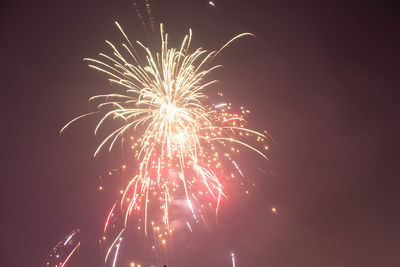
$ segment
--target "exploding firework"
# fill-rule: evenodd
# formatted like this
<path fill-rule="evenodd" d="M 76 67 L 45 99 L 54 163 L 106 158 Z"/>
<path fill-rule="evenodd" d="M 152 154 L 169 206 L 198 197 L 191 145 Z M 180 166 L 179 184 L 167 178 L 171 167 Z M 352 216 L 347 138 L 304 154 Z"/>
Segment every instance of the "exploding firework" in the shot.
<path fill-rule="evenodd" d="M 249 111 L 241 107 L 236 112 L 230 103 L 224 102 L 213 104 L 205 91 L 217 81 L 209 78 L 209 74 L 222 66 L 213 64 L 213 60 L 221 51 L 235 40 L 253 34 L 245 33 L 238 35 L 229 41 L 218 50 L 209 52 L 201 48 L 191 49 L 192 30 L 186 35 L 178 48 L 170 48 L 168 42 L 168 34 L 164 33 L 162 23 L 160 28 L 161 36 L 161 50 L 155 53 L 138 41 L 135 47 L 117 22 L 115 23 L 126 42 L 119 48 L 106 40 L 112 51 L 112 56 L 100 52 L 99 59 L 85 58 L 90 67 L 106 74 L 110 82 L 119 86 L 121 91 L 92 97 L 89 101 L 98 103 L 98 110 L 78 117 L 65 125 L 61 132 L 78 119 L 97 113 L 102 115 L 94 131 L 95 136 L 107 126 L 106 122 L 110 120 L 120 124 L 106 135 L 95 152 L 95 156 L 105 148 L 111 149 L 121 140 L 134 160 L 136 171 L 126 183 L 121 199 L 114 204 L 107 217 L 103 233 L 107 233 L 110 221 L 115 220 L 117 211 L 123 213 L 122 228 L 109 243 L 105 261 L 110 260 L 110 254 L 114 250 L 114 264 L 122 239 L 122 235 L 130 221 L 131 214 L 137 214 L 136 227 L 152 238 L 161 247 L 165 246 L 174 229 L 170 219 L 170 205 L 181 205 L 190 211 L 191 217 L 194 221 L 204 220 L 203 213 L 211 208 L 217 215 L 221 200 L 229 198 L 224 186 L 232 179 L 245 176 L 235 160 L 238 156 L 242 148 L 251 150 L 266 159 L 267 142 L 269 138 L 267 132 L 258 132 L 247 127 L 246 117 Z M 185 224 L 192 231 L 189 221 Z"/>

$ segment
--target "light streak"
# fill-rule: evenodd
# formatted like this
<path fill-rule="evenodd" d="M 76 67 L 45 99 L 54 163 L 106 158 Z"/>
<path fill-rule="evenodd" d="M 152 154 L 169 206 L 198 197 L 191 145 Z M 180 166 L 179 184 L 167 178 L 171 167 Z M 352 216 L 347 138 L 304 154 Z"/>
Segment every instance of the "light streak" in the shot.
<path fill-rule="evenodd" d="M 226 103 L 222 103 L 214 106 L 216 107 L 214 108 L 219 108 L 229 105 Z"/>
<path fill-rule="evenodd" d="M 47 257 L 45 263 L 46 266 L 63 266 L 63 264 L 67 263 L 70 258 L 79 246 L 80 245 L 79 238 L 79 234 L 80 230 L 78 229 L 74 229 L 76 230 L 71 231 L 65 238 L 59 241 L 51 251 Z"/>
<path fill-rule="evenodd" d="M 244 176 L 241 170 L 235 161 L 232 161 L 232 162 L 242 177 L 244 177 Z"/>
<path fill-rule="evenodd" d="M 243 121 L 246 119 L 239 117 L 231 117 L 233 118 L 226 119 L 222 121 L 224 123 L 234 121 Z"/>
<path fill-rule="evenodd" d="M 110 219 L 113 213 L 114 209 L 116 205 L 116 204 L 115 202 L 107 217 L 104 229 L 104 233 L 105 232 L 108 226 L 109 222 Z"/>
<path fill-rule="evenodd" d="M 107 262 L 108 256 L 109 258 L 110 253 L 113 248 L 115 244 L 122 234 L 124 232 L 125 228 L 124 227 L 115 239 L 111 245 L 108 250 L 105 258 L 105 262 Z"/>
<path fill-rule="evenodd" d="M 68 261 L 75 251 L 80 245 L 80 241 L 71 252 L 65 260 L 60 266 L 60 267 L 64 267 L 64 266 Z"/>
<path fill-rule="evenodd" d="M 75 234 L 75 232 L 73 232 L 73 233 L 69 235 L 67 239 L 65 241 L 63 245 L 65 246 L 71 239 Z"/>
<path fill-rule="evenodd" d="M 119 250 L 120 248 L 120 244 L 122 243 L 120 243 L 116 245 L 116 250 L 113 262 L 113 267 L 115 267 L 116 262 L 118 255 Z"/>
<path fill-rule="evenodd" d="M 187 225 L 190 231 L 190 232 L 194 232 L 193 231 L 189 222 L 187 222 Z"/>

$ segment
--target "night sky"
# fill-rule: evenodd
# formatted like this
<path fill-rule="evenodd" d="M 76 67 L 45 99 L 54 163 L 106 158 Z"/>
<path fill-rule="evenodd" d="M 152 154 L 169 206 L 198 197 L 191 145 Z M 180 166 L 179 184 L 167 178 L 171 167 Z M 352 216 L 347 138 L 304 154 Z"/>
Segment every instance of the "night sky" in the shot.
<path fill-rule="evenodd" d="M 194 33 L 194 43 L 210 50 L 216 49 L 234 35 L 244 32 L 253 32 L 258 37 L 240 39 L 224 52 L 216 62 L 227 66 L 217 73 L 226 97 L 251 109 L 253 124 L 269 130 L 274 139 L 266 174 L 254 172 L 250 178 L 258 182 L 258 186 L 247 200 L 225 203 L 228 215 L 228 236 L 238 255 L 237 267 L 262 266 L 286 267 L 355 266 L 400 266 L 399 157 L 399 106 L 398 102 L 400 47 L 399 17 L 395 7 L 381 1 L 275 1 L 215 1 L 216 7 L 209 6 L 207 1 L 169 1 L 153 0 L 153 9 L 156 19 L 165 23 L 172 40 L 180 41 L 190 26 Z M 106 50 L 105 39 L 118 42 L 121 38 L 113 23 L 117 19 L 133 41 L 146 39 L 131 1 L 52 1 L 4 1 L 0 4 L 2 128 L 1 228 L 0 265 L 6 267 L 39 266 L 53 246 L 74 228 L 81 228 L 83 242 L 79 266 L 101 266 L 96 245 L 106 214 L 114 200 L 112 193 L 97 191 L 98 177 L 121 162 L 118 153 L 103 153 L 96 160 L 92 156 L 99 141 L 92 135 L 96 120 L 87 119 L 77 123 L 60 137 L 59 131 L 64 124 L 76 116 L 95 109 L 86 102 L 90 96 L 106 92 L 110 87 L 104 76 L 88 68 L 82 59 Z M 192 264 L 171 266 L 230 266 L 213 262 L 212 252 L 200 252 L 208 243 L 202 239 L 196 252 L 185 255 Z M 278 207 L 277 215 L 270 212 L 272 206 Z"/>

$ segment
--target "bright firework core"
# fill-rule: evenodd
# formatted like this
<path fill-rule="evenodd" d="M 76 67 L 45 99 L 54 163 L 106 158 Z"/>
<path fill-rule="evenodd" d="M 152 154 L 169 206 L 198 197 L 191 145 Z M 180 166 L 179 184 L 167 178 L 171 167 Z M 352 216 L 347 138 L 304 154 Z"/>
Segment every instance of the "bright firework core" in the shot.
<path fill-rule="evenodd" d="M 100 53 L 100 59 L 84 59 L 90 62 L 89 66 L 109 76 L 109 81 L 122 87 L 123 91 L 91 97 L 89 101 L 100 101 L 97 112 L 88 113 L 73 120 L 64 127 L 62 131 L 77 119 L 96 113 L 103 114 L 95 130 L 95 135 L 104 126 L 104 122 L 110 119 L 119 121 L 122 125 L 106 136 L 95 152 L 95 156 L 107 145 L 110 151 L 119 139 L 127 144 L 136 162 L 136 173 L 127 181 L 118 205 L 114 205 L 107 218 L 104 230 L 105 234 L 110 220 L 118 208 L 124 215 L 123 229 L 109 244 L 106 261 L 114 247 L 118 250 L 124 230 L 132 213 L 138 214 L 138 220 L 134 223 L 139 231 L 143 230 L 146 235 L 151 237 L 154 244 L 164 246 L 172 233 L 174 226 L 170 224 L 170 216 L 169 209 L 171 205 L 184 205 L 190 211 L 191 219 L 183 218 L 192 231 L 189 220 L 196 222 L 204 220 L 203 213 L 210 208 L 217 214 L 221 198 L 228 198 L 223 185 L 236 177 L 244 176 L 236 161 L 241 148 L 252 150 L 267 159 L 264 151 L 268 149 L 266 142 L 268 138 L 266 133 L 261 133 L 247 128 L 245 116 L 250 112 L 242 108 L 235 113 L 230 103 L 209 104 L 203 90 L 217 81 L 207 79 L 208 74 L 220 66 L 210 66 L 214 58 L 235 39 L 252 34 L 244 33 L 233 38 L 217 51 L 208 52 L 201 48 L 193 50 L 190 47 L 192 32 L 185 36 L 179 48 L 168 48 L 168 35 L 164 33 L 161 24 L 161 51 L 155 54 L 141 43 L 136 42 L 145 55 L 140 56 L 120 26 L 116 24 L 128 44 L 123 43 L 120 49 L 106 40 L 112 51 L 112 56 Z"/>

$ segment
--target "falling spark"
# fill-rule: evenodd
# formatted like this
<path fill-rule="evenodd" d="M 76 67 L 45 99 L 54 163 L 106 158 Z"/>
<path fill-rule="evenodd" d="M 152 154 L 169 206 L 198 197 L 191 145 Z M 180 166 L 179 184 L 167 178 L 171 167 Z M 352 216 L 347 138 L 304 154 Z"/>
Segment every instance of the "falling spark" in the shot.
<path fill-rule="evenodd" d="M 214 106 L 216 107 L 214 108 L 218 108 L 227 106 L 227 103 L 222 103 Z"/>
<path fill-rule="evenodd" d="M 115 267 L 116 261 L 117 261 L 118 253 L 120 248 L 120 244 L 122 243 L 120 243 L 116 245 L 116 250 L 113 262 L 113 267 Z"/>
<path fill-rule="evenodd" d="M 58 242 L 54 248 L 52 249 L 47 257 L 45 262 L 45 266 L 63 266 L 68 262 L 80 245 L 79 229 L 75 229 L 70 233 L 62 240 Z"/>
<path fill-rule="evenodd" d="M 105 257 L 105 261 L 106 263 L 108 258 L 110 254 L 110 253 L 112 250 L 117 241 L 121 238 L 120 237 L 124 231 L 125 229 L 125 228 L 121 230 L 121 231 L 110 246 Z"/>
<path fill-rule="evenodd" d="M 79 249 L 80 243 L 80 241 L 74 248 L 71 252 L 67 257 L 60 267 L 66 266 L 65 265 L 73 254 L 78 247 Z"/>
<path fill-rule="evenodd" d="M 70 234 L 65 241 L 63 245 L 65 246 L 71 239 L 75 234 L 75 232 L 74 232 Z"/>
<path fill-rule="evenodd" d="M 190 231 L 190 232 L 194 232 L 193 231 L 189 222 L 187 222 L 187 225 Z"/>
<path fill-rule="evenodd" d="M 149 0 L 145 0 L 146 9 L 148 17 L 150 23 L 150 27 L 152 31 L 153 35 L 155 35 L 155 21 L 152 15 L 151 5 L 151 1 Z"/>
<path fill-rule="evenodd" d="M 243 121 L 246 119 L 239 117 L 231 117 L 233 118 L 229 118 L 222 121 L 222 123 L 224 123 L 234 121 Z"/>
<path fill-rule="evenodd" d="M 116 204 L 115 202 L 109 213 L 107 217 L 104 229 L 104 233 L 106 231 L 108 226 L 109 222 L 110 219 L 113 214 L 114 209 L 116 205 Z"/>

